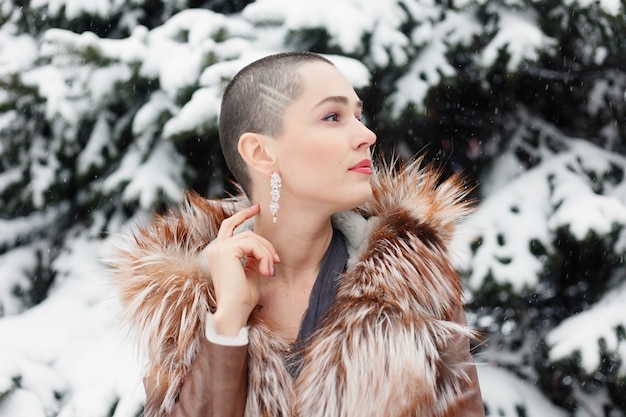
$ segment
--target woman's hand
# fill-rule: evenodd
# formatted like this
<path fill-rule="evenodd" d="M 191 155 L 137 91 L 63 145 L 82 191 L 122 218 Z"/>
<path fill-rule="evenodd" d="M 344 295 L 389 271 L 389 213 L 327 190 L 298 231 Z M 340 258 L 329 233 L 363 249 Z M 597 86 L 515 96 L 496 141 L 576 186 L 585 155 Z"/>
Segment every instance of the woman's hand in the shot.
<path fill-rule="evenodd" d="M 219 335 L 235 336 L 247 323 L 250 314 L 258 303 L 260 295 L 259 284 L 260 275 L 269 276 L 274 276 L 274 264 L 280 262 L 278 255 L 270 242 L 251 231 L 244 231 L 234 236 L 234 230 L 245 221 L 259 213 L 259 205 L 257 204 L 236 213 L 222 222 L 217 237 L 214 242 L 204 250 L 209 264 L 216 296 L 217 308 L 213 318 Z"/>

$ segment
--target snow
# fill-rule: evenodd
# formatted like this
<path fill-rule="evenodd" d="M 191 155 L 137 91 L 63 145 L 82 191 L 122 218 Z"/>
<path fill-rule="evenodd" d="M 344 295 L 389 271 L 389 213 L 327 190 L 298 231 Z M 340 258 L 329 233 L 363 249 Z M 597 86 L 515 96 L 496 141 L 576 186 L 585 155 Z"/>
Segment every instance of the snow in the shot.
<path fill-rule="evenodd" d="M 182 156 L 178 155 L 170 142 L 160 141 L 157 145 L 146 161 L 140 165 L 133 175 L 124 191 L 123 196 L 126 201 L 138 200 L 142 209 L 148 210 L 156 204 L 160 200 L 160 193 L 163 192 L 166 198 L 172 201 L 178 201 L 182 199 L 184 187 L 183 183 L 182 172 L 184 165 L 184 160 Z"/>
<path fill-rule="evenodd" d="M 66 30 L 53 28 L 45 32 L 40 53 L 44 57 L 50 57 L 54 59 L 66 59 L 71 58 L 70 54 L 64 56 L 61 52 L 75 52 L 87 50 L 89 48 L 96 50 L 100 50 L 100 38 L 92 32 L 86 31 L 79 34 Z"/>
<path fill-rule="evenodd" d="M 46 413 L 42 406 L 38 397 L 32 392 L 22 389 L 18 389 L 0 403 L 0 415 L 5 416 L 47 417 Z"/>
<path fill-rule="evenodd" d="M 45 302 L 17 316 L 4 317 L 0 323 L 0 396 L 11 386 L 10 378 L 20 376 L 21 389 L 11 389 L 5 400 L 0 401 L 0 416 L 48 416 L 60 411 L 59 416 L 71 416 L 92 417 L 107 415 L 116 399 L 123 398 L 125 412 L 114 414 L 118 416 L 135 416 L 142 405 L 141 388 L 136 358 L 127 344 L 123 342 L 116 321 L 118 307 L 109 289 L 108 276 L 98 261 L 103 241 L 83 238 L 78 236 L 55 262 L 60 276 Z"/>
<path fill-rule="evenodd" d="M 240 19 L 227 17 L 209 10 L 197 9 L 189 9 L 181 12 L 171 18 L 163 25 L 151 31 L 147 38 L 146 58 L 142 64 L 141 74 L 152 74 L 158 77 L 161 87 L 170 97 L 175 98 L 181 89 L 195 86 L 207 61 L 213 54 L 220 62 L 223 53 L 232 54 L 230 48 L 249 44 L 241 39 L 252 36 L 252 28 Z M 228 39 L 232 37 L 237 39 L 237 42 L 221 45 L 213 39 L 220 31 L 224 31 L 224 36 Z"/>
<path fill-rule="evenodd" d="M 618 16 L 619 14 L 625 12 L 623 3 L 618 0 L 565 0 L 564 3 L 569 6 L 578 5 L 584 7 L 591 7 L 597 4 L 606 12 L 614 16 Z"/>
<path fill-rule="evenodd" d="M 198 130 L 202 131 L 201 127 L 206 126 L 215 126 L 217 123 L 218 111 L 220 106 L 222 90 L 217 91 L 212 87 L 196 89 L 191 98 L 174 117 L 168 120 L 163 129 L 163 137 L 170 138 L 185 132 L 192 132 Z"/>
<path fill-rule="evenodd" d="M 45 65 L 30 70 L 22 74 L 22 79 L 25 84 L 39 88 L 39 93 L 46 101 L 46 119 L 51 120 L 59 118 L 73 124 L 78 122 L 80 114 L 77 110 L 76 103 L 69 103 L 66 97 L 71 96 L 70 89 L 63 78 L 62 74 L 51 65 Z"/>
<path fill-rule="evenodd" d="M 547 342 L 551 345 L 550 357 L 554 362 L 571 357 L 573 353 L 579 353 L 581 365 L 588 375 L 592 375 L 596 369 L 600 369 L 602 357 L 599 340 L 603 340 L 607 351 L 616 353 L 621 358 L 626 357 L 626 345 L 618 335 L 618 328 L 626 329 L 626 316 L 623 309 L 626 304 L 626 283 L 622 283 L 589 309 L 566 319 L 558 326 L 551 331 L 547 338 Z M 621 363 L 620 374 L 626 376 L 626 367 Z"/>
<path fill-rule="evenodd" d="M 400 111 L 411 103 L 414 104 L 418 111 L 424 111 L 423 105 L 426 95 L 431 87 L 441 81 L 442 76 L 451 77 L 455 75 L 455 71 L 450 65 L 443 54 L 444 46 L 443 44 L 434 43 L 424 48 L 421 54 L 421 59 L 414 61 L 411 65 L 410 71 L 397 82 L 397 89 L 398 93 L 394 95 L 394 114 L 399 115 Z"/>
<path fill-rule="evenodd" d="M 40 229 L 46 228 L 54 219 L 57 214 L 56 210 L 52 209 L 51 210 L 39 211 L 33 213 L 27 216 L 19 217 L 15 217 L 9 220 L 0 218 L 0 230 L 3 230 L 0 234 L 0 246 L 12 246 L 21 238 L 25 237 L 37 232 Z"/>
<path fill-rule="evenodd" d="M 478 372 L 483 400 L 490 416 L 507 417 L 517 417 L 521 415 L 528 417 L 567 417 L 567 413 L 552 404 L 534 387 L 527 383 L 521 381 L 514 375 L 504 369 L 486 364 L 478 364 L 477 368 Z M 523 414 L 519 412 L 518 407 L 524 410 Z"/>
<path fill-rule="evenodd" d="M 32 275 L 37 264 L 37 253 L 38 249 L 35 245 L 30 247 L 20 247 L 6 253 L 0 255 L 0 286 L 0 315 L 6 316 L 16 314 L 22 312 L 23 307 L 19 299 L 10 295 L 16 292 L 23 293 L 27 291 L 31 286 L 31 282 L 29 278 Z"/>
<path fill-rule="evenodd" d="M 223 91 L 229 80 L 241 69 L 248 64 L 266 55 L 266 51 L 261 51 L 245 50 L 250 47 L 247 43 L 240 47 L 242 54 L 237 58 L 218 62 L 205 68 L 200 77 L 199 81 L 201 85 L 205 87 L 214 86 L 221 86 Z"/>
<path fill-rule="evenodd" d="M 617 199 L 611 196 L 598 195 L 589 189 L 589 185 L 576 176 L 564 171 L 559 179 L 555 180 L 555 189 L 552 202 L 557 204 L 562 202 L 560 206 L 552 215 L 548 225 L 552 231 L 562 226 L 568 226 L 571 232 L 577 240 L 583 240 L 591 230 L 599 235 L 606 235 L 611 231 L 614 224 L 626 225 L 626 206 Z"/>
<path fill-rule="evenodd" d="M 113 65 L 102 68 L 96 68 L 91 73 L 89 78 L 90 92 L 90 99 L 92 102 L 99 103 L 106 101 L 111 91 L 115 90 L 116 85 L 121 85 L 127 82 L 131 79 L 132 73 L 126 65 L 117 64 L 119 65 Z"/>
<path fill-rule="evenodd" d="M 287 30 L 296 30 L 320 28 L 327 28 L 333 39 L 342 50 L 352 52 L 362 48 L 361 37 L 364 32 L 375 26 L 376 14 L 367 12 L 372 0 L 357 2 L 351 0 L 340 2 L 333 0 L 327 0 L 292 2 L 287 2 L 283 0 L 264 0 L 252 4 L 244 10 L 243 15 L 246 19 L 255 23 L 270 22 L 279 22 L 285 26 Z M 333 13 L 327 13 L 329 9 L 333 9 Z M 393 9 L 393 7 L 388 7 L 383 9 Z"/>
<path fill-rule="evenodd" d="M 584 240 L 591 232 L 601 236 L 610 235 L 616 224 L 623 229 L 626 225 L 626 193 L 623 181 L 615 182 L 611 179 L 613 170 L 618 169 L 626 173 L 626 157 L 605 151 L 581 140 L 553 137 L 563 151 L 555 154 L 540 147 L 541 163 L 531 170 L 522 171 L 511 156 L 505 156 L 491 176 L 496 184 L 485 188 L 488 198 L 481 203 L 477 211 L 463 226 L 459 239 L 471 241 L 480 237 L 482 241 L 473 257 L 468 249 L 460 252 L 460 258 L 471 262 L 464 264 L 460 261 L 461 269 L 471 270 L 468 286 L 478 290 L 489 275 L 499 284 L 510 284 L 517 294 L 525 289 L 537 289 L 537 278 L 545 266 L 543 256 L 535 256 L 529 251 L 528 242 L 536 238 L 550 253 L 555 230 L 566 226 L 577 240 Z M 579 357 L 582 368 L 590 375 L 602 366 L 601 346 L 598 340 L 602 340 L 606 349 L 621 358 L 626 357 L 626 347 L 618 335 L 618 328 L 626 329 L 626 318 L 623 307 L 626 300 L 626 283 L 622 283 L 589 309 L 565 320 L 548 334 L 549 355 L 553 362 Z M 614 250 L 626 252 L 626 235 L 622 232 Z M 624 366 L 617 371 L 626 376 Z M 512 150 L 523 145 L 513 143 Z"/>
<path fill-rule="evenodd" d="M 0 192 L 3 192 L 7 188 L 16 183 L 22 180 L 22 171 L 21 167 L 12 168 L 6 169 L 0 173 Z"/>
<path fill-rule="evenodd" d="M 96 45 L 92 45 L 104 56 L 128 64 L 140 64 L 145 58 L 145 54 L 147 39 L 149 35 L 148 29 L 142 26 L 138 26 L 133 29 L 131 36 L 125 39 L 100 39 Z M 55 39 L 52 35 L 49 30 L 46 34 L 46 41 L 50 43 L 62 43 L 60 39 Z M 73 36 L 67 40 L 71 45 L 74 41 Z M 68 36 L 73 33 L 67 32 Z"/>
<path fill-rule="evenodd" d="M 177 92 L 181 89 L 192 86 L 195 82 L 200 74 L 204 51 L 200 50 L 190 51 L 186 46 L 173 41 L 161 40 L 155 47 L 150 49 L 150 53 L 146 61 L 146 65 L 150 65 L 151 60 L 157 61 L 160 86 L 170 97 L 176 97 Z"/>
<path fill-rule="evenodd" d="M 406 12 L 396 3 L 392 4 L 375 0 L 348 0 L 339 2 L 332 0 L 290 2 L 283 0 L 262 0 L 250 4 L 242 13 L 244 18 L 256 25 L 282 25 L 285 31 L 297 31 L 320 28 L 326 30 L 331 36 L 330 42 L 348 53 L 355 53 L 363 49 L 363 38 L 367 33 L 372 35 L 371 45 L 373 62 L 376 66 L 383 67 L 393 62 L 397 65 L 403 65 L 408 58 L 404 49 L 408 47 L 409 40 L 398 28 L 406 18 Z M 421 16 L 418 12 L 414 16 Z"/>
<path fill-rule="evenodd" d="M 46 12 L 52 17 L 57 17 L 62 13 L 69 20 L 77 18 L 83 14 L 87 15 L 108 16 L 115 12 L 123 2 L 118 0 L 92 0 L 88 2 L 80 0 L 32 0 L 29 6 L 34 9 L 45 8 Z"/>
<path fill-rule="evenodd" d="M 549 200 L 546 198 L 550 191 L 543 172 L 537 170 L 525 174 L 518 179 L 509 183 L 507 187 L 493 194 L 479 206 L 477 211 L 464 226 L 465 231 L 474 231 L 475 238 L 482 237 L 481 244 L 471 261 L 471 273 L 468 283 L 470 288 L 479 288 L 487 276 L 492 276 L 497 283 L 510 283 L 516 292 L 536 285 L 538 276 L 543 267 L 542 262 L 529 251 L 528 242 L 536 239 L 546 247 L 550 246 L 548 230 Z"/>
<path fill-rule="evenodd" d="M 172 143 L 164 140 L 158 141 L 151 150 L 149 144 L 151 136 L 140 136 L 143 141 L 135 141 L 133 149 L 125 154 L 120 167 L 112 174 L 107 177 L 102 184 L 102 190 L 107 193 L 120 188 L 124 190 L 122 194 L 124 201 L 129 202 L 138 201 L 141 208 L 148 210 L 161 200 L 161 192 L 172 201 L 178 201 L 182 198 L 184 190 L 182 172 L 184 166 L 183 157 L 176 153 Z"/>
<path fill-rule="evenodd" d="M 607 97 L 617 102 L 624 101 L 626 95 L 623 87 L 626 83 L 626 75 L 623 74 L 616 71 L 610 71 L 602 78 L 594 79 L 592 89 L 589 98 L 588 109 L 592 115 L 598 115 L 603 109 L 603 100 Z"/>
<path fill-rule="evenodd" d="M 164 114 L 174 112 L 175 108 L 167 96 L 161 91 L 156 91 L 150 95 L 148 100 L 137 112 L 133 120 L 132 130 L 134 134 L 138 135 L 150 130 L 154 130 L 158 125 L 158 121 Z"/>
<path fill-rule="evenodd" d="M 38 46 L 36 42 L 31 36 L 23 34 L 15 36 L 9 35 L 0 30 L 0 75 L 14 72 L 18 72 L 30 68 L 38 57 Z"/>
<path fill-rule="evenodd" d="M 473 289 L 480 289 L 486 277 L 492 277 L 496 283 L 511 285 L 515 292 L 536 288 L 540 274 L 544 267 L 543 258 L 532 253 L 528 242 L 536 240 L 551 252 L 553 235 L 561 227 L 567 228 L 578 240 L 582 240 L 591 232 L 601 236 L 609 233 L 615 224 L 626 226 L 626 201 L 623 188 L 604 185 L 605 195 L 595 192 L 587 173 L 594 172 L 597 178 L 603 178 L 612 165 L 620 166 L 626 173 L 626 159 L 593 146 L 585 141 L 569 138 L 564 141 L 570 149 L 555 155 L 544 151 L 542 163 L 530 170 L 521 173 L 518 165 L 512 163 L 512 157 L 504 157 L 499 166 L 491 174 L 498 186 L 485 187 L 490 197 L 482 202 L 473 216 L 464 224 L 465 238 L 473 241 L 480 239 L 481 243 L 470 261 L 470 250 L 460 253 L 459 268 L 471 272 L 468 284 Z"/>
<path fill-rule="evenodd" d="M 335 55 L 325 55 L 346 77 L 355 88 L 362 88 L 370 85 L 370 72 L 366 66 L 358 61 L 346 57 Z"/>
<path fill-rule="evenodd" d="M 550 52 L 556 45 L 556 41 L 542 33 L 536 25 L 536 18 L 527 12 L 501 10 L 499 13 L 500 18 L 499 27 L 499 31 L 482 53 L 482 60 L 481 64 L 486 67 L 490 67 L 498 57 L 500 50 L 504 48 L 509 53 L 511 57 L 507 64 L 507 68 L 511 71 L 518 67 L 521 62 L 525 60 L 533 61 L 537 59 L 539 51 L 545 51 Z"/>
<path fill-rule="evenodd" d="M 369 48 L 363 61 L 338 55 L 327 55 L 356 87 L 368 87 L 372 68 L 402 67 L 396 90 L 385 102 L 397 114 L 411 104 L 420 112 L 429 88 L 457 74 L 444 55 L 455 45 L 468 45 L 485 30 L 475 15 L 479 5 L 500 17 L 499 23 L 490 22 L 493 37 L 478 59 L 481 66 L 490 67 L 503 47 L 510 54 L 509 71 L 557 45 L 537 27 L 537 16 L 519 10 L 520 1 L 508 1 L 500 8 L 482 0 L 455 2 L 455 10 L 445 9 L 436 1 L 385 2 L 378 0 L 257 0 L 240 14 L 225 16 L 203 9 L 185 9 L 152 31 L 137 25 L 127 39 L 101 39 L 89 31 L 79 34 L 59 29 L 46 30 L 40 47 L 34 37 L 15 33 L 13 25 L 0 26 L 0 75 L 15 74 L 24 84 L 38 89 L 54 136 L 64 138 L 51 144 L 37 136 L 30 137 L 27 158 L 31 164 L 0 171 L 0 192 L 18 181 L 26 168 L 32 177 L 27 189 L 39 211 L 26 217 L 0 218 L 0 246 L 12 248 L 0 255 L 0 400 L 0 417 L 32 416 L 136 417 L 145 400 L 137 360 L 116 324 L 118 309 L 107 272 L 98 262 L 104 243 L 100 231 L 116 232 L 124 226 L 121 214 L 95 213 L 88 228 L 65 239 L 62 255 L 54 260 L 55 284 L 44 302 L 27 310 L 11 293 L 28 290 L 40 253 L 47 257 L 48 241 L 12 247 L 48 228 L 66 207 L 47 207 L 47 192 L 68 175 L 55 155 L 77 149 L 75 130 L 86 120 L 95 123 L 86 145 L 80 149 L 76 167 L 77 174 L 107 170 L 105 156 L 119 152 L 112 140 L 118 116 L 105 111 L 110 92 L 137 76 L 158 86 L 132 118 L 133 139 L 115 171 L 89 185 L 107 199 L 121 198 L 121 204 L 138 202 L 142 213 L 149 211 L 157 201 L 182 199 L 185 163 L 173 144 L 177 136 L 216 125 L 222 90 L 238 69 L 263 55 L 299 47 L 286 41 L 298 31 L 320 28 L 329 32 L 331 44 L 354 56 Z M 470 272 L 469 290 L 479 289 L 488 275 L 517 291 L 537 287 L 537 277 L 545 267 L 545 257 L 531 254 L 527 242 L 537 240 L 550 252 L 555 230 L 565 226 L 579 240 L 591 233 L 606 234 L 626 224 L 626 181 L 611 181 L 610 171 L 616 166 L 626 170 L 626 159 L 575 139 L 566 137 L 558 154 L 543 145 L 536 156 L 542 162 L 527 172 L 511 152 L 505 153 L 489 177 L 483 179 L 484 200 L 463 227 L 466 233 L 458 247 L 479 237 L 483 239 L 474 256 L 466 246 L 458 264 Z M 548 334 L 550 360 L 556 362 L 578 356 L 585 371 L 592 374 L 601 364 L 599 339 L 620 358 L 626 358 L 626 345 L 618 338 L 617 327 L 626 327 L 623 308 L 626 297 L 626 283 L 622 283 L 587 310 L 565 320 Z M 527 417 L 567 415 L 550 403 L 536 388 L 494 364 L 478 366 L 483 396 L 493 415 L 518 416 L 516 406 L 525 406 Z M 124 0 L 32 0 L 30 8 L 43 10 L 50 16 L 109 15 L 127 5 Z M 595 81 L 588 107 L 593 114 L 600 114 L 607 94 L 617 103 L 624 101 L 623 81 L 608 78 Z M 624 12 L 619 0 L 599 0 L 600 7 L 614 15 Z M 16 113 L 5 112 L 0 121 L 0 128 L 14 123 Z M 410 34 L 398 29 L 410 16 L 417 25 Z M 614 248 L 626 252 L 626 232 L 622 232 Z M 600 47 L 593 55 L 600 64 L 608 52 Z M 568 4 L 590 7 L 592 0 L 571 0 Z M 501 328 L 504 335 L 516 327 L 511 320 Z M 616 127 L 607 126 L 606 135 L 615 136 Z M 9 101 L 7 91 L 0 91 L 2 102 Z M 491 317 L 481 317 L 480 323 L 487 326 Z M 87 49 L 98 57 L 84 56 Z M 2 137 L 0 155 L 7 142 Z"/>
<path fill-rule="evenodd" d="M 30 176 L 31 180 L 29 187 L 32 193 L 33 203 L 36 207 L 41 209 L 45 206 L 46 199 L 45 195 L 57 177 L 57 173 L 61 165 L 56 156 L 49 153 L 46 148 L 43 138 L 35 138 L 31 147 L 31 153 L 30 157 L 32 161 L 30 168 Z"/>
<path fill-rule="evenodd" d="M 110 140 L 110 127 L 107 121 L 106 115 L 100 114 L 92 131 L 88 142 L 83 151 L 81 152 L 77 161 L 77 169 L 79 174 L 86 174 L 90 168 L 101 168 L 105 161 L 102 153 L 106 150 L 110 153 L 114 153 L 114 149 L 111 145 Z"/>
<path fill-rule="evenodd" d="M 397 88 L 391 99 L 393 113 L 397 116 L 406 106 L 414 105 L 418 113 L 424 110 L 424 100 L 430 88 L 440 82 L 444 78 L 456 76 L 456 71 L 448 62 L 446 55 L 450 43 L 467 44 L 482 30 L 482 26 L 476 19 L 467 12 L 463 14 L 449 11 L 442 20 L 437 22 L 425 21 L 414 30 L 411 36 L 411 40 L 414 45 L 420 46 L 419 59 L 413 60 L 409 70 L 397 82 Z"/>

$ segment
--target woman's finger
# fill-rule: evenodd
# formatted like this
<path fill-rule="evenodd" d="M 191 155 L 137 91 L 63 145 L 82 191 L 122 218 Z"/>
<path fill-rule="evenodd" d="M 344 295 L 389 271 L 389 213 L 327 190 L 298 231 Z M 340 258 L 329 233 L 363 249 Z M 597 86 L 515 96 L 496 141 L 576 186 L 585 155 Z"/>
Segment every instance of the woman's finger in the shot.
<path fill-rule="evenodd" d="M 273 246 L 266 240 L 251 232 L 241 237 L 241 243 L 238 242 L 239 247 L 243 252 L 245 258 L 244 269 L 249 269 L 255 265 L 260 273 L 267 276 L 274 276 L 274 264 L 277 257 L 274 250 Z"/>
<path fill-rule="evenodd" d="M 239 211 L 223 221 L 221 225 L 217 235 L 217 239 L 226 239 L 232 237 L 235 229 L 240 225 L 250 218 L 254 216 L 259 213 L 260 207 L 257 203 L 254 205 Z"/>
<path fill-rule="evenodd" d="M 215 266 L 220 265 L 229 265 L 228 268 L 245 266 L 251 260 L 256 260 L 256 264 L 260 273 L 270 276 L 274 274 L 274 270 L 273 266 L 278 257 L 273 246 L 270 242 L 251 231 L 245 231 L 235 236 L 205 248 L 209 263 Z M 247 261 L 242 263 L 241 260 Z M 231 262 L 236 262 L 236 265 Z"/>

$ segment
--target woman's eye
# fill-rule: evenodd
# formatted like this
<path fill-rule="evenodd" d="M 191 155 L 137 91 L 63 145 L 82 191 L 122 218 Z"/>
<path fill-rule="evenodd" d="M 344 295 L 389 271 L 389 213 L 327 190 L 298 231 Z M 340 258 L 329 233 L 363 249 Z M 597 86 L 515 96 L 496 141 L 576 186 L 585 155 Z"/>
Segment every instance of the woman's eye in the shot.
<path fill-rule="evenodd" d="M 339 119 L 339 115 L 336 113 L 331 113 L 323 118 L 324 121 L 328 121 L 337 122 Z"/>

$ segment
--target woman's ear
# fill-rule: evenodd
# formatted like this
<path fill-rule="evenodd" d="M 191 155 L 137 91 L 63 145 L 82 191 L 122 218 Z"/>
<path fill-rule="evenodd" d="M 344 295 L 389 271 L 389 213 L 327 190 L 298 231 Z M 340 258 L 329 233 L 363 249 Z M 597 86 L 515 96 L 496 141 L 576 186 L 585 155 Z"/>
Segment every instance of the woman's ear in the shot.
<path fill-rule="evenodd" d="M 274 171 L 276 160 L 272 151 L 270 142 L 272 139 L 266 135 L 248 132 L 241 135 L 238 144 L 238 150 L 242 158 L 251 169 L 258 171 L 268 176 Z"/>

